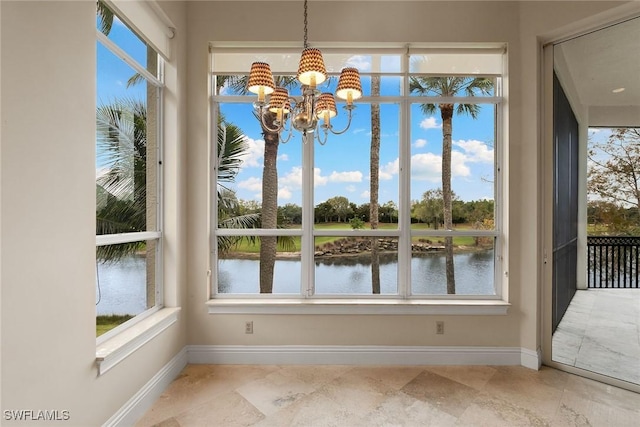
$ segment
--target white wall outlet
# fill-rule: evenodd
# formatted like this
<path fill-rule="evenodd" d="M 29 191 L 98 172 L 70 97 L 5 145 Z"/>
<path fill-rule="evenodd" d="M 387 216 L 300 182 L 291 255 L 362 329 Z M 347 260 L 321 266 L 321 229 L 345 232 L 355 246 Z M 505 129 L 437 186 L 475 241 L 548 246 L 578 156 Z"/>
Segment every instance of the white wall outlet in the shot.
<path fill-rule="evenodd" d="M 253 321 L 246 321 L 245 324 L 245 334 L 253 334 Z"/>

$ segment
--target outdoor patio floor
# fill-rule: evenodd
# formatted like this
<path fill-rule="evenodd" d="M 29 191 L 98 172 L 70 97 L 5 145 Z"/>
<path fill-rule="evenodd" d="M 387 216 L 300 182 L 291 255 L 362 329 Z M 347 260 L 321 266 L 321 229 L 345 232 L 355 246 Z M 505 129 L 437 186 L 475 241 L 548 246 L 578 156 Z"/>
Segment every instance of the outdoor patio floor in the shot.
<path fill-rule="evenodd" d="M 552 359 L 554 361 L 640 385 L 640 289 L 589 289 L 577 291 L 553 336 Z"/>

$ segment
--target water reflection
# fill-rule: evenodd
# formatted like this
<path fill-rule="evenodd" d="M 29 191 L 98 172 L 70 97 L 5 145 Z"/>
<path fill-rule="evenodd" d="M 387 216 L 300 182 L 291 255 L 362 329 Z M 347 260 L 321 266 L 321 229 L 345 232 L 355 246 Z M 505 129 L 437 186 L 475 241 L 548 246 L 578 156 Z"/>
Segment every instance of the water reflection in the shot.
<path fill-rule="evenodd" d="M 347 256 L 316 259 L 315 267 L 316 294 L 372 294 L 370 255 L 353 257 Z M 495 295 L 494 282 L 494 250 L 454 255 L 456 286 L 456 293 L 468 295 Z M 218 285 L 218 293 L 254 294 L 259 292 L 259 260 L 235 259 L 219 260 Z M 445 258 L 442 254 L 417 254 L 411 258 L 411 274 L 414 294 L 445 295 L 446 291 Z M 300 294 L 301 285 L 301 260 L 284 260 L 276 260 L 273 294 Z M 398 294 L 397 278 L 398 272 L 397 254 L 393 253 L 380 254 L 380 270 L 381 294 Z"/>

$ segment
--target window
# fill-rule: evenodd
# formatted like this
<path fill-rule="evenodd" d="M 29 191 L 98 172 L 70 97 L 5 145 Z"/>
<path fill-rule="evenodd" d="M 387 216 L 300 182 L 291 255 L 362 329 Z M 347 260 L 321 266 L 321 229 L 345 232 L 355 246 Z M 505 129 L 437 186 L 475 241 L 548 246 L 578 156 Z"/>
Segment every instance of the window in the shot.
<path fill-rule="evenodd" d="M 286 131 L 276 142 L 254 117 L 254 96 L 244 90 L 252 61 L 269 62 L 277 83 L 287 84 L 292 97 L 302 93 L 295 79 L 300 52 L 292 49 L 211 48 L 213 130 L 217 128 L 217 139 L 212 145 L 212 180 L 218 196 L 212 198 L 212 297 L 224 300 L 249 296 L 316 299 L 343 297 L 404 300 L 447 299 L 501 300 L 503 285 L 503 250 L 502 207 L 503 88 L 504 46 L 487 48 L 405 49 L 321 49 L 330 78 L 319 90 L 333 93 L 342 67 L 353 66 L 360 70 L 364 95 L 357 100 L 351 125 L 344 134 L 324 136 L 322 129 L 314 133 L 321 139 L 304 142 L 296 130 L 288 141 Z M 338 105 L 338 116 L 331 121 L 338 130 L 347 125 L 347 113 Z"/>
<path fill-rule="evenodd" d="M 99 2 L 97 17 L 96 196 L 96 327 L 100 342 L 127 326 L 117 326 L 125 322 L 134 323 L 162 307 L 161 195 L 161 137 L 162 61 L 153 49 L 104 4 Z"/>

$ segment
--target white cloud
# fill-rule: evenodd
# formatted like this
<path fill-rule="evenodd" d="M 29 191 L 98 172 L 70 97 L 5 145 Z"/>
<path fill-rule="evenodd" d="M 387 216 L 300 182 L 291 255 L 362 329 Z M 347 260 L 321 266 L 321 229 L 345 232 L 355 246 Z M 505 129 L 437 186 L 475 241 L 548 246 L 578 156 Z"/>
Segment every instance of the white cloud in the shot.
<path fill-rule="evenodd" d="M 430 153 L 422 153 L 411 156 L 411 179 L 434 182 L 441 182 L 442 160 L 441 156 Z"/>
<path fill-rule="evenodd" d="M 349 171 L 341 172 L 333 171 L 328 178 L 330 182 L 362 182 L 362 178 L 363 176 L 362 172 L 358 171 Z"/>
<path fill-rule="evenodd" d="M 425 129 L 438 129 L 442 128 L 442 125 L 437 123 L 436 117 L 432 116 L 422 120 L 420 124 L 420 128 Z"/>
<path fill-rule="evenodd" d="M 288 200 L 292 198 L 292 193 L 290 189 L 286 187 L 283 187 L 278 190 L 278 199 Z"/>
<path fill-rule="evenodd" d="M 452 151 L 451 164 L 451 171 L 452 177 L 456 177 L 460 176 L 465 177 L 471 175 L 470 168 L 466 165 L 466 161 L 468 161 L 468 157 L 464 154 L 456 151 Z"/>
<path fill-rule="evenodd" d="M 494 160 L 494 151 L 491 147 L 490 149 L 487 144 L 481 141 L 475 140 L 462 140 L 453 142 L 453 145 L 460 147 L 464 150 L 466 157 L 466 161 L 473 162 L 477 162 L 492 163 Z"/>
<path fill-rule="evenodd" d="M 290 172 L 279 178 L 279 184 L 283 187 L 294 188 L 298 189 L 301 188 L 302 182 L 302 168 L 299 166 L 291 168 Z"/>
<path fill-rule="evenodd" d="M 351 132 L 354 134 L 356 134 L 361 133 L 366 131 L 368 129 L 362 128 L 357 128 L 359 129 L 355 129 Z"/>
<path fill-rule="evenodd" d="M 245 141 L 248 148 L 246 152 L 242 157 L 243 162 L 242 167 L 262 167 L 264 163 L 260 160 L 264 157 L 264 140 L 255 140 L 251 138 L 246 137 Z"/>
<path fill-rule="evenodd" d="M 289 172 L 283 176 L 279 178 L 279 186 L 288 188 L 292 190 L 296 190 L 302 188 L 302 167 L 296 166 L 291 168 Z M 330 178 L 326 176 L 322 176 L 320 168 L 314 168 L 314 186 L 319 186 L 326 185 Z"/>
<path fill-rule="evenodd" d="M 262 180 L 256 177 L 249 177 L 249 178 L 243 181 L 238 182 L 238 187 L 241 188 L 246 189 L 250 191 L 262 191 Z"/>
<path fill-rule="evenodd" d="M 418 148 L 420 148 L 426 146 L 427 142 L 427 140 L 423 139 L 418 139 L 414 142 L 414 146 Z"/>
<path fill-rule="evenodd" d="M 321 169 L 319 168 L 314 168 L 314 186 L 319 186 L 326 185 L 329 180 L 328 177 L 324 176 L 321 175 Z"/>
<path fill-rule="evenodd" d="M 353 185 L 349 185 L 345 187 L 346 191 L 352 193 L 356 191 L 356 187 Z"/>
<path fill-rule="evenodd" d="M 284 161 L 288 161 L 289 159 L 289 158 L 288 154 L 285 153 L 278 156 L 278 160 Z"/>
<path fill-rule="evenodd" d="M 369 199 L 370 197 L 370 193 L 367 189 L 366 191 L 363 191 L 360 195 L 361 198 L 365 199 Z"/>
<path fill-rule="evenodd" d="M 379 180 L 389 180 L 393 179 L 393 176 L 398 174 L 399 170 L 399 159 L 395 159 L 395 160 L 384 165 L 379 169 Z"/>
<path fill-rule="evenodd" d="M 371 70 L 371 64 L 367 57 L 363 55 L 354 55 L 347 59 L 346 63 L 345 61 L 346 66 L 358 68 L 359 71 L 362 72 Z"/>

